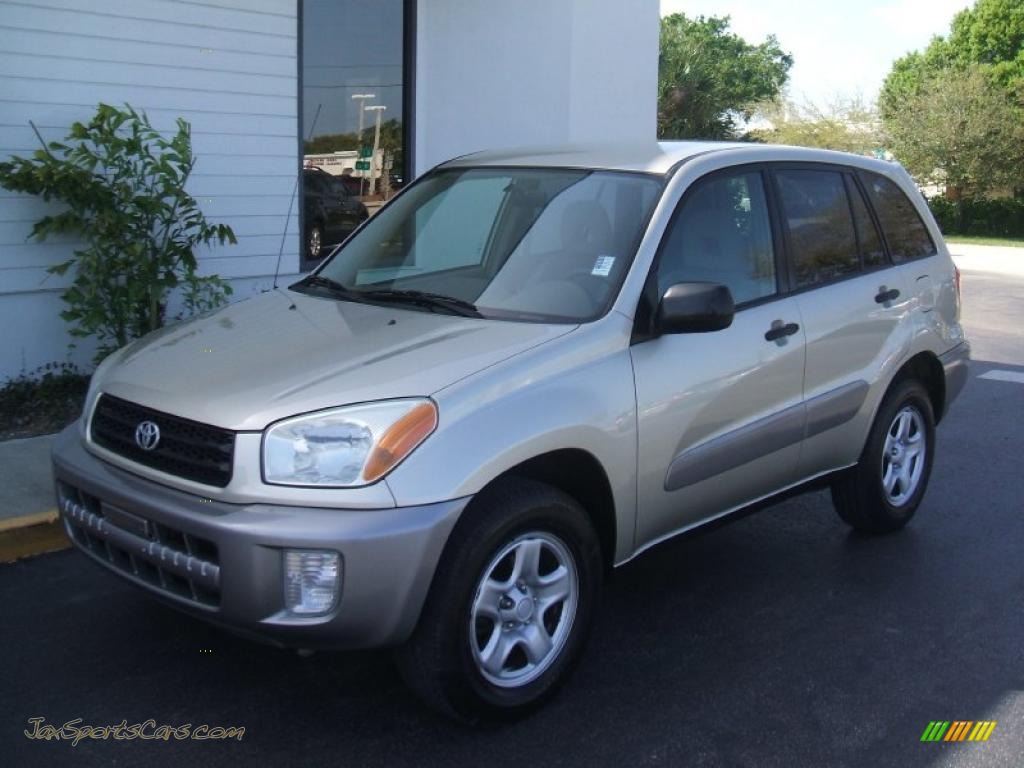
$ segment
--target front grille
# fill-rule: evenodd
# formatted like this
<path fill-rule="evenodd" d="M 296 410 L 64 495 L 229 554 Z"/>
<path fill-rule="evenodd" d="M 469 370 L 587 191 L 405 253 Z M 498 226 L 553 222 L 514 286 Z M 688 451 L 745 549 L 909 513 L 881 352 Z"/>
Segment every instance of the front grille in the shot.
<path fill-rule="evenodd" d="M 233 432 L 168 414 L 131 403 L 103 393 L 99 399 L 93 413 L 90 426 L 91 439 L 95 444 L 140 464 L 187 479 L 213 486 L 224 487 L 231 481 L 235 436 Z M 151 450 L 143 450 L 136 442 L 135 433 L 140 422 L 151 421 L 159 427 L 160 435 L 156 447 Z"/>
<path fill-rule="evenodd" d="M 163 592 L 208 607 L 218 607 L 220 600 L 220 571 L 218 550 L 213 542 L 102 503 L 97 499 L 63 482 L 58 482 L 57 492 L 60 509 L 68 535 L 77 546 L 97 558 Z"/>

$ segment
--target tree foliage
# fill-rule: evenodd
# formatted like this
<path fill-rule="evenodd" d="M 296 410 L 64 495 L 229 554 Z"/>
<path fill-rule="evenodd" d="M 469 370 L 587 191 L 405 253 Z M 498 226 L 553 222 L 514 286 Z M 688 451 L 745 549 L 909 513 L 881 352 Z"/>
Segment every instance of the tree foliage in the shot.
<path fill-rule="evenodd" d="M 771 36 L 757 46 L 729 31 L 730 17 L 699 17 L 692 19 L 681 13 L 667 16 L 661 19 L 658 96 L 658 137 L 667 139 L 690 138 L 722 139 L 735 137 L 740 120 L 750 119 L 758 103 L 777 98 L 786 82 L 794 59 L 783 51 L 775 37 Z"/>
<path fill-rule="evenodd" d="M 880 107 L 883 117 L 888 118 L 894 109 L 898 109 L 903 99 L 919 92 L 928 78 L 949 67 L 962 70 L 978 65 L 987 77 L 1003 88 L 1020 103 L 1024 103 L 1024 4 L 1019 0 L 977 0 L 975 5 L 958 13 L 953 19 L 948 37 L 936 36 L 922 52 L 914 51 L 895 61 L 883 85 L 880 96 Z"/>
<path fill-rule="evenodd" d="M 16 157 L 0 164 L 0 186 L 65 204 L 65 208 L 36 222 L 29 236 L 42 241 L 51 235 L 74 234 L 85 244 L 66 261 L 49 268 L 50 273 L 62 275 L 75 267 L 73 283 L 61 294 L 67 308 L 60 315 L 72 325 L 71 334 L 77 337 L 96 337 L 98 344 L 97 362 L 114 349 L 164 324 L 168 297 L 173 288 L 182 287 L 186 312 L 202 311 L 222 303 L 232 288 L 216 276 L 199 277 L 194 249 L 200 244 L 237 242 L 230 226 L 209 224 L 185 186 L 194 166 L 189 124 L 179 117 L 175 135 L 169 140 L 152 128 L 146 115 L 128 106 L 121 109 L 101 103 L 89 123 L 74 122 L 64 142 L 45 143 L 29 158 Z"/>
<path fill-rule="evenodd" d="M 1005 91 L 990 79 L 979 65 L 967 69 L 947 68 L 928 76 L 914 92 L 904 97 L 887 121 L 891 150 L 920 182 L 947 185 L 966 198 L 977 197 L 994 188 L 1010 186 L 1019 181 L 1024 162 L 1024 130 L 1019 119 L 1019 112 Z"/>
<path fill-rule="evenodd" d="M 811 147 L 863 154 L 869 154 L 885 145 L 881 127 L 876 111 L 858 98 L 847 99 L 837 98 L 830 104 L 822 106 L 809 102 L 799 104 L 788 101 L 774 101 L 760 106 L 757 116 L 766 124 L 747 133 L 748 138 L 769 143 Z"/>
<path fill-rule="evenodd" d="M 1019 0 L 977 0 L 974 6 L 956 14 L 947 37 L 935 37 L 923 51 L 910 53 L 895 62 L 882 87 L 878 107 L 887 131 L 892 135 L 892 151 L 921 180 L 942 179 L 959 194 L 976 197 L 995 187 L 1019 185 L 1024 178 L 1024 156 L 1020 149 L 1021 136 L 1020 126 L 1024 119 L 1024 3 Z"/>
<path fill-rule="evenodd" d="M 960 12 L 953 21 L 949 38 L 949 54 L 956 63 L 965 66 L 976 64 L 986 68 L 986 72 L 994 81 L 1013 93 L 1020 101 L 1024 102 L 1024 3 L 1019 0 L 978 0 L 974 7 Z"/>

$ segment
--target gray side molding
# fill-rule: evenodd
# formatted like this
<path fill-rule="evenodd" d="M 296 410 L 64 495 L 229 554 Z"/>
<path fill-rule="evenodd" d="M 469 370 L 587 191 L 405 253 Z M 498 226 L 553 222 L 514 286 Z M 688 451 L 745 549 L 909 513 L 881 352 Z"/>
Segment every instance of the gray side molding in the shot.
<path fill-rule="evenodd" d="M 861 408 L 869 391 L 869 384 L 862 380 L 858 380 L 806 401 L 807 415 L 805 438 L 811 437 L 843 424 L 852 419 Z"/>
<path fill-rule="evenodd" d="M 739 428 L 677 455 L 670 464 L 664 483 L 665 491 L 674 491 L 710 478 L 843 424 L 852 419 L 861 408 L 869 391 L 868 382 L 858 380 Z"/>
<path fill-rule="evenodd" d="M 670 464 L 664 486 L 666 491 L 673 491 L 702 481 L 798 442 L 803 438 L 805 404 L 801 403 L 727 433 L 679 454 Z"/>

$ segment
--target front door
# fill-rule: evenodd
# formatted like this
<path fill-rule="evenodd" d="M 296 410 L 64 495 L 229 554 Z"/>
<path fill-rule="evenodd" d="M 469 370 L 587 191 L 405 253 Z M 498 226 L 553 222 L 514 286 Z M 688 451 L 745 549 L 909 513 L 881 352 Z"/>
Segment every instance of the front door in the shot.
<path fill-rule="evenodd" d="M 720 282 L 730 288 L 738 310 L 730 328 L 713 333 L 664 335 L 632 345 L 638 412 L 638 547 L 762 497 L 797 481 L 804 420 L 802 393 L 805 347 L 802 323 L 795 300 L 779 295 L 775 241 L 766 198 L 765 174 L 755 168 L 738 168 L 714 173 L 698 181 L 686 192 L 667 230 L 654 268 L 658 297 L 672 284 L 688 281 Z"/>

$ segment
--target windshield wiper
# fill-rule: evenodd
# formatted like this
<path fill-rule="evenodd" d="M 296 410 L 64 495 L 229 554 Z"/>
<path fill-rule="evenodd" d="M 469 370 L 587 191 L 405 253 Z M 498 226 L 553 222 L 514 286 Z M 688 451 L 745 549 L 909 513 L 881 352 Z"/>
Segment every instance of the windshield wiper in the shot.
<path fill-rule="evenodd" d="M 356 292 L 352 291 L 338 281 L 316 274 L 310 275 L 289 286 L 292 289 L 315 288 L 322 288 L 326 289 L 333 295 L 345 298 L 357 299 Z"/>
<path fill-rule="evenodd" d="M 445 310 L 460 316 L 479 318 L 483 316 L 473 303 L 458 298 L 445 295 L 415 290 L 383 289 L 353 292 L 372 300 L 400 302 Z"/>

